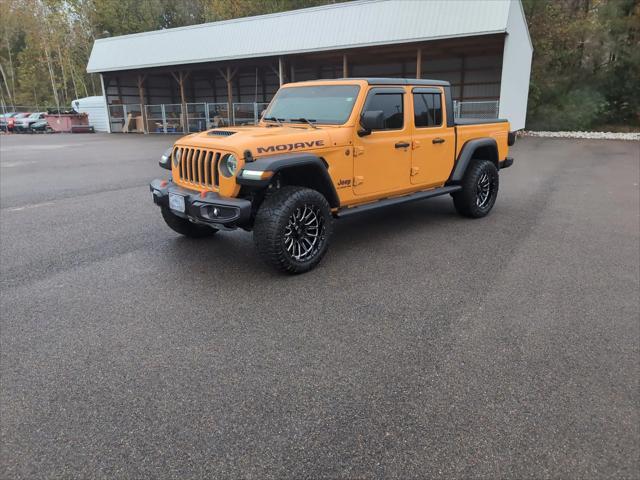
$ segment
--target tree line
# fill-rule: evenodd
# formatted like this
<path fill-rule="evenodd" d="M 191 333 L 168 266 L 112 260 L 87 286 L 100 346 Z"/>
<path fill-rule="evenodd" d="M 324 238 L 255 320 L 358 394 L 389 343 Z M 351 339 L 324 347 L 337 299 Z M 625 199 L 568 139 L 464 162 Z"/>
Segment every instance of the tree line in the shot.
<path fill-rule="evenodd" d="M 638 0 L 522 0 L 534 48 L 534 55 L 529 98 L 527 128 L 556 130 L 601 128 L 608 129 L 637 129 L 640 124 L 640 4 Z"/>
<path fill-rule="evenodd" d="M 332 3 L 338 0 L 0 0 L 0 101 L 6 105 L 42 105 L 67 107 L 74 98 L 101 94 L 99 76 L 86 74 L 86 66 L 93 43 L 97 38 L 189 25 Z M 534 48 L 534 57 L 529 98 L 528 128 L 544 129 L 637 128 L 640 124 L 640 0 L 522 0 Z"/>

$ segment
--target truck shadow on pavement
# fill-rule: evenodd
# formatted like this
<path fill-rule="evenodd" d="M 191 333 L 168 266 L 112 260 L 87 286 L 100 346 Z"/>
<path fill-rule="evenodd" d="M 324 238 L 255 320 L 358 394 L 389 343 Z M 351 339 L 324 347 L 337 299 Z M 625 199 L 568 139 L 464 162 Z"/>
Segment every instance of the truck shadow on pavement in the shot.
<path fill-rule="evenodd" d="M 415 248 L 424 248 L 429 230 L 445 227 L 465 220 L 456 214 L 450 199 L 446 197 L 376 210 L 334 221 L 334 230 L 328 253 L 316 270 L 320 273 L 328 269 L 333 269 L 338 261 L 341 269 L 356 268 L 366 268 L 368 262 L 374 261 L 371 256 L 373 251 L 381 252 L 393 248 L 399 243 L 406 244 L 418 237 L 422 240 Z M 225 273 L 225 277 L 232 276 L 260 275 L 269 278 L 286 278 L 289 277 L 273 270 L 264 264 L 256 252 L 251 232 L 239 231 L 221 232 L 211 239 L 197 240 L 179 237 L 169 243 L 163 256 L 166 260 L 167 265 L 181 265 L 186 268 L 205 274 L 209 269 L 216 276 Z M 313 271 L 303 276 L 314 276 Z"/>

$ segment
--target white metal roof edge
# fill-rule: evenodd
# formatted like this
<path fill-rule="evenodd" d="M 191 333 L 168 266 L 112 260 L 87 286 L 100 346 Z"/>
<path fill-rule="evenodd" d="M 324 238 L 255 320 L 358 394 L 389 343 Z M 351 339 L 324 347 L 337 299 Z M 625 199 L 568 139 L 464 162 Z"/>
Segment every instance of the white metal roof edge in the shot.
<path fill-rule="evenodd" d="M 252 55 L 217 57 L 204 58 L 195 60 L 142 64 L 133 66 L 129 66 L 110 68 L 95 68 L 91 69 L 87 68 L 87 73 L 99 73 L 140 69 L 165 67 L 179 65 L 188 65 L 246 59 L 298 54 L 357 48 L 361 48 L 384 45 L 397 45 L 425 41 L 432 41 L 456 38 L 462 38 L 507 33 L 507 28 L 497 30 L 477 32 L 472 32 L 464 34 L 422 37 L 407 39 L 403 39 L 399 41 L 386 41 L 372 42 L 357 44 L 341 45 L 309 49 L 267 52 L 262 52 L 258 54 Z M 155 31 L 144 33 L 157 33 Z M 374 1 L 386 1 L 384 0 L 373 0 Z M 124 37 L 113 37 L 119 39 Z M 365 0 L 367 3 L 371 0 Z"/>
<path fill-rule="evenodd" d="M 340 3 L 323 5 L 298 9 L 246 17 L 242 17 L 199 24 L 142 32 L 135 33 L 103 38 L 94 40 L 94 43 L 100 43 L 136 37 L 159 35 L 181 31 L 208 28 L 215 26 L 264 20 L 270 18 L 301 14 L 310 12 L 340 8 L 353 7 L 359 5 L 366 4 L 383 3 L 391 0 L 354 0 Z"/>

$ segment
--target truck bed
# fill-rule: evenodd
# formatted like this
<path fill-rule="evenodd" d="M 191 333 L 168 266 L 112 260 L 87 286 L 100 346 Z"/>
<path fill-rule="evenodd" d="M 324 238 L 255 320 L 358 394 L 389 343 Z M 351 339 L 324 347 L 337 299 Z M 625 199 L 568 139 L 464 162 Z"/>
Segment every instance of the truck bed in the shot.
<path fill-rule="evenodd" d="M 505 119 L 464 118 L 455 120 L 456 140 L 456 152 L 455 157 L 457 158 L 461 150 L 466 142 L 478 138 L 490 137 L 495 139 L 498 147 L 499 161 L 503 160 L 508 155 L 508 136 L 510 128 L 509 122 Z"/>

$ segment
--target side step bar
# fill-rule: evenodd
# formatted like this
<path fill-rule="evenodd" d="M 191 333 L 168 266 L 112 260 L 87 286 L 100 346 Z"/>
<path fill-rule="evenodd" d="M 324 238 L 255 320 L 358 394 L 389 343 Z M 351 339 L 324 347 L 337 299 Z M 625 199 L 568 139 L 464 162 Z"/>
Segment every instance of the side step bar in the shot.
<path fill-rule="evenodd" d="M 355 214 L 372 210 L 409 202 L 421 200 L 456 192 L 462 189 L 462 187 L 458 185 L 447 186 L 430 190 L 417 192 L 412 194 L 397 197 L 389 198 L 362 205 L 351 207 L 345 207 L 338 210 L 335 216 L 338 218 L 343 218 Z"/>

